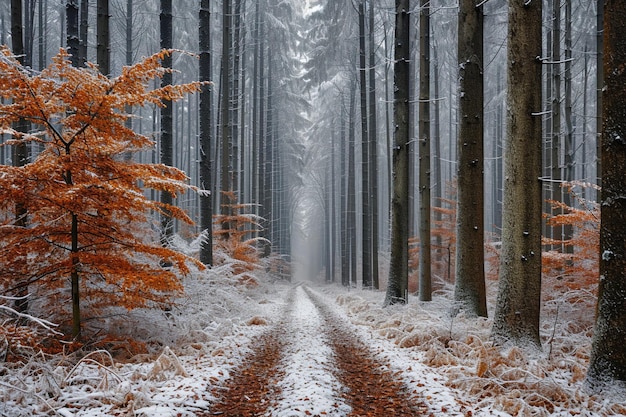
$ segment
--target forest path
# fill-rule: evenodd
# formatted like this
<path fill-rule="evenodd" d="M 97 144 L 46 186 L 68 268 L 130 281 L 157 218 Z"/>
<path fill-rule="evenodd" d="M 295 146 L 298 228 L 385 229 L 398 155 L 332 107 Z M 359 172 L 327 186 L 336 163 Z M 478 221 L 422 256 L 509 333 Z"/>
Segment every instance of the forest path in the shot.
<path fill-rule="evenodd" d="M 305 285 L 297 285 L 288 292 L 281 321 L 257 338 L 252 341 L 250 354 L 244 358 L 240 367 L 231 372 L 231 376 L 222 387 L 216 388 L 213 393 L 218 399 L 206 415 L 291 417 L 302 416 L 416 416 L 429 415 L 427 406 L 418 398 L 417 393 L 408 392 L 397 372 L 375 358 L 371 351 L 360 341 L 354 328 L 315 292 Z"/>

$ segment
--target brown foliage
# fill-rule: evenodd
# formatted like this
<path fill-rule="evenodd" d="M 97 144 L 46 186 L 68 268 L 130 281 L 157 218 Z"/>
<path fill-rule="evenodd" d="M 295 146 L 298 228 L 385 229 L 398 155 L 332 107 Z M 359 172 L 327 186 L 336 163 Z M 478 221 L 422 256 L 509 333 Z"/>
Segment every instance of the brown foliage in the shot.
<path fill-rule="evenodd" d="M 257 216 L 246 211 L 251 205 L 237 203 L 235 193 L 231 191 L 222 193 L 224 202 L 222 206 L 222 213 L 213 217 L 218 226 L 213 233 L 218 239 L 215 243 L 230 260 L 233 264 L 233 273 L 238 276 L 240 282 L 247 285 L 257 285 L 256 279 L 249 273 L 259 268 L 259 252 L 256 245 L 263 239 L 256 236 L 261 227 Z"/>
<path fill-rule="evenodd" d="M 104 76 L 92 64 L 85 68 L 72 68 L 67 52 L 62 49 L 49 66 L 38 74 L 21 66 L 7 48 L 0 50 L 0 94 L 4 100 L 0 107 L 0 130 L 13 136 L 8 145 L 24 142 L 36 144 L 41 150 L 31 162 L 22 167 L 0 166 L 0 288 L 10 291 L 26 286 L 45 302 L 47 310 L 55 320 L 65 318 L 63 311 L 69 307 L 68 278 L 72 273 L 80 276 L 81 298 L 88 301 L 89 315 L 95 316 L 104 308 L 118 306 L 128 309 L 171 302 L 171 296 L 183 290 L 176 273 L 160 267 L 158 262 L 167 262 L 183 273 L 189 272 L 189 262 L 203 268 L 200 263 L 172 249 L 162 247 L 150 231 L 151 213 L 167 212 L 172 217 L 191 224 L 191 219 L 179 208 L 148 199 L 143 192 L 145 188 L 169 192 L 175 196 L 191 189 L 183 171 L 160 164 L 139 164 L 122 156 L 155 146 L 150 138 L 136 133 L 125 126 L 127 107 L 150 105 L 162 106 L 162 100 L 177 100 L 201 87 L 200 82 L 149 90 L 148 85 L 151 80 L 163 76 L 167 70 L 160 66 L 160 60 L 172 52 L 162 51 L 132 66 L 124 67 L 120 76 L 110 79 Z M 20 118 L 28 120 L 35 131 L 27 134 L 11 130 L 11 124 Z M 19 226 L 14 217 L 15 205 L 23 206 L 28 214 L 26 227 Z"/>
<path fill-rule="evenodd" d="M 551 226 L 563 226 L 568 225 L 573 227 L 574 233 L 572 238 L 564 241 L 544 238 L 543 245 L 564 245 L 565 251 L 552 250 L 543 252 L 543 277 L 552 288 L 566 290 L 590 289 L 597 283 L 599 271 L 599 247 L 600 209 L 597 203 L 583 198 L 575 189 L 588 188 L 597 189 L 596 185 L 577 183 L 567 183 L 563 185 L 578 203 L 576 207 L 569 207 L 559 201 L 551 201 L 552 207 L 562 213 L 547 217 L 547 223 Z"/>

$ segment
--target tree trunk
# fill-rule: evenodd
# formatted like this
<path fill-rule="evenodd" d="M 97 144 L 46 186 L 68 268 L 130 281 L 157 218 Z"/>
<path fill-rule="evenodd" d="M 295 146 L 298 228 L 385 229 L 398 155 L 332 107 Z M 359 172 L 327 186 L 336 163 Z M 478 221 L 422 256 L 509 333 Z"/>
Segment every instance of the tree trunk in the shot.
<path fill-rule="evenodd" d="M 362 181 L 362 286 L 365 288 L 372 288 L 372 269 L 371 222 L 371 196 L 369 166 L 369 135 L 367 97 L 366 63 L 365 20 L 365 0 L 361 0 L 358 7 L 359 23 L 359 63 L 361 126 L 362 143 L 361 147 L 362 161 L 361 179 Z"/>
<path fill-rule="evenodd" d="M 109 22 L 110 18 L 109 11 L 109 0 L 97 0 L 97 61 L 100 72 L 106 76 L 110 76 L 110 37 Z"/>
<path fill-rule="evenodd" d="M 161 110 L 161 138 L 160 143 L 161 147 L 160 152 L 161 152 L 160 159 L 162 164 L 173 167 L 173 109 L 171 100 L 164 100 L 164 106 Z M 162 49 L 171 49 L 173 45 L 172 38 L 172 0 L 161 0 L 160 25 L 160 45 Z M 169 244 L 173 235 L 174 230 L 171 215 L 165 211 L 161 218 L 161 241 L 164 246 Z M 174 201 L 170 192 L 162 191 L 160 200 L 163 205 L 172 205 Z M 161 87 L 165 87 L 172 84 L 172 73 L 165 73 L 161 81 Z M 172 58 L 168 55 L 163 60 L 162 64 L 164 68 L 172 68 Z"/>
<path fill-rule="evenodd" d="M 78 67 L 80 62 L 79 59 L 79 42 L 78 7 L 77 0 L 67 0 L 66 7 L 67 46 L 68 52 L 71 56 L 71 61 L 73 66 Z"/>
<path fill-rule="evenodd" d="M 11 0 L 11 34 L 13 54 L 17 56 L 18 61 L 25 66 L 26 56 L 26 51 L 24 47 L 24 40 L 22 22 L 22 7 L 23 5 L 21 0 Z M 28 148 L 25 142 L 20 142 L 12 147 L 12 166 L 21 167 L 25 166 L 29 158 Z M 19 283 L 19 288 L 15 305 L 17 312 L 26 312 L 29 307 L 28 298 L 28 282 Z M 23 228 L 27 226 L 27 218 L 28 214 L 24 203 L 17 203 L 15 209 L 15 226 Z M 12 127 L 18 132 L 27 133 L 29 129 L 29 122 L 21 117 Z"/>
<path fill-rule="evenodd" d="M 357 252 L 356 217 L 356 169 L 355 165 L 356 139 L 355 135 L 356 119 L 356 81 L 352 80 L 350 88 L 350 98 L 348 122 L 348 187 L 347 226 L 349 234 L 350 272 L 349 285 L 356 285 L 357 279 Z"/>
<path fill-rule="evenodd" d="M 626 73 L 623 68 L 626 63 L 626 3 L 622 0 L 606 0 L 605 5 L 604 38 L 604 73 L 602 134 L 601 141 L 602 173 L 600 247 L 600 276 L 598 294 L 597 316 L 594 331 L 590 361 L 587 377 L 587 382 L 595 391 L 600 392 L 602 388 L 615 386 L 615 381 L 620 381 L 622 389 L 626 380 L 626 310 L 625 306 L 626 280 L 626 202 L 624 196 L 626 192 L 626 102 Z"/>
<path fill-rule="evenodd" d="M 231 95 L 232 89 L 231 80 L 231 74 L 232 36 L 231 31 L 232 15 L 232 0 L 223 0 L 222 27 L 222 49 L 221 84 L 220 88 L 221 94 L 221 115 L 220 119 L 221 145 L 221 182 L 220 186 L 221 206 L 221 210 L 222 214 L 228 215 L 229 211 L 228 206 L 234 202 L 230 201 L 228 192 L 232 190 L 231 166 L 232 128 L 230 120 L 231 112 Z M 228 230 L 230 226 L 227 222 L 221 225 L 223 229 Z M 229 237 L 225 233 L 224 238 Z"/>
<path fill-rule="evenodd" d="M 596 39 L 596 48 L 597 52 L 596 61 L 596 114 L 596 137 L 600 139 L 602 132 L 602 123 L 603 117 L 602 112 L 603 108 L 603 99 L 604 73 L 603 69 L 604 55 L 604 6 L 605 0 L 597 0 L 597 16 Z M 597 201 L 601 201 L 602 173 L 601 140 L 597 140 L 596 147 L 597 164 L 596 169 L 596 182 L 599 188 L 597 195 Z"/>
<path fill-rule="evenodd" d="M 368 135 L 369 143 L 369 180 L 371 200 L 370 199 L 371 249 L 371 266 L 372 276 L 371 283 L 374 289 L 379 289 L 378 252 L 379 247 L 378 214 L 378 159 L 377 152 L 378 148 L 377 115 L 376 84 L 376 48 L 374 32 L 374 2 L 370 0 L 368 12 L 369 22 L 369 127 Z"/>
<path fill-rule="evenodd" d="M 551 92 L 551 138 L 550 177 L 552 181 L 549 183 L 550 193 L 549 199 L 556 201 L 562 201 L 561 186 L 562 173 L 561 172 L 561 161 L 560 157 L 561 149 L 561 102 L 562 98 L 561 85 L 561 0 L 552 0 L 552 19 L 551 68 L 552 80 L 551 84 L 552 88 Z M 556 241 L 562 241 L 562 234 L 563 228 L 559 225 L 555 225 L 550 228 L 550 236 Z M 552 215 L 561 215 L 563 210 L 557 209 L 553 209 L 549 203 L 548 212 L 552 212 Z M 562 251 L 562 245 L 560 243 L 552 247 L 558 251 Z"/>
<path fill-rule="evenodd" d="M 484 263 L 484 144 L 483 133 L 484 120 L 483 65 L 483 13 L 482 6 L 476 6 L 476 0 L 461 0 L 459 4 L 458 37 L 459 89 L 459 108 L 460 122 L 457 146 L 459 161 L 457 175 L 458 182 L 456 267 L 455 298 L 461 309 L 472 315 L 487 317 Z"/>
<path fill-rule="evenodd" d="M 88 20 L 89 12 L 89 0 L 81 0 L 80 9 L 79 41 L 79 64 L 84 67 L 87 61 L 88 57 L 88 28 L 89 24 Z"/>
<path fill-rule="evenodd" d="M 211 191 L 212 177 L 212 154 L 211 150 L 213 125 L 212 116 L 212 86 L 203 86 L 200 95 L 199 124 L 200 154 L 200 187 L 208 192 L 202 194 L 200 198 L 200 227 L 204 237 L 201 243 L 200 254 L 201 262 L 209 266 L 213 264 L 213 233 L 212 229 L 213 219 L 213 204 Z M 199 18 L 199 75 L 200 81 L 210 81 L 212 77 L 211 32 L 211 0 L 202 0 L 200 5 Z"/>
<path fill-rule="evenodd" d="M 430 146 L 431 137 L 430 132 L 430 0 L 421 0 L 420 7 L 420 69 L 419 92 L 419 171 L 419 234 L 420 240 L 419 263 L 419 300 L 428 301 L 432 300 L 431 265 L 431 192 L 430 175 L 431 171 Z"/>
<path fill-rule="evenodd" d="M 498 345 L 514 344 L 520 346 L 533 345 L 540 348 L 539 327 L 541 288 L 541 238 L 542 198 L 540 177 L 542 173 L 541 90 L 541 73 L 542 29 L 541 25 L 542 5 L 539 1 L 526 2 L 509 2 L 508 55 L 507 133 L 503 201 L 503 233 L 498 297 L 491 337 Z"/>
<path fill-rule="evenodd" d="M 408 253 L 409 201 L 408 197 L 409 179 L 409 145 L 410 125 L 409 110 L 410 106 L 409 97 L 410 73 L 410 4 L 409 0 L 396 0 L 395 4 L 396 10 L 394 68 L 394 121 L 395 129 L 393 153 L 393 176 L 391 250 L 389 280 L 384 304 L 406 303 L 408 299 Z"/>

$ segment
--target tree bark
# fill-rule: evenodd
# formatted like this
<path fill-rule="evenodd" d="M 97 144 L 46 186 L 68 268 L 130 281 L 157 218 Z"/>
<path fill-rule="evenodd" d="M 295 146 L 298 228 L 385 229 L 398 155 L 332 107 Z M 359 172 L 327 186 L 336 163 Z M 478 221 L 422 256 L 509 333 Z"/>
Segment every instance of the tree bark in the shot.
<path fill-rule="evenodd" d="M 372 277 L 371 281 L 374 289 L 379 289 L 379 267 L 378 252 L 379 248 L 378 213 L 378 158 L 377 154 L 378 148 L 377 108 L 376 91 L 376 49 L 374 27 L 375 20 L 374 11 L 374 2 L 370 0 L 368 12 L 369 24 L 369 123 L 368 140 L 369 138 L 369 181 L 371 197 L 370 203 L 371 233 L 371 265 Z"/>
<path fill-rule="evenodd" d="M 409 181 L 409 142 L 410 122 L 409 113 L 410 103 L 409 99 L 410 71 L 410 4 L 409 0 L 395 0 L 396 9 L 394 66 L 394 122 L 395 128 L 393 152 L 393 177 L 391 229 L 391 253 L 389 279 L 384 305 L 408 302 L 408 247 L 409 203 L 408 195 Z"/>
<path fill-rule="evenodd" d="M 540 347 L 539 326 L 541 290 L 541 240 L 542 198 L 540 177 L 542 173 L 541 93 L 542 5 L 540 1 L 525 2 L 509 2 L 508 57 L 507 131 L 503 201 L 503 223 L 502 246 L 498 297 L 491 337 L 496 344 Z"/>
<path fill-rule="evenodd" d="M 430 150 L 431 146 L 430 123 L 430 0 L 420 0 L 420 68 L 419 91 L 419 103 L 418 107 L 419 117 L 419 126 L 418 130 L 419 142 L 419 198 L 419 234 L 420 240 L 419 263 L 419 300 L 424 301 L 432 300 L 431 255 L 431 184 L 430 178 L 431 170 Z"/>
<path fill-rule="evenodd" d="M 89 0 L 81 0 L 80 9 L 79 39 L 79 64 L 84 67 L 87 61 L 88 47 L 88 28 L 89 4 Z"/>
<path fill-rule="evenodd" d="M 200 198 L 200 227 L 204 237 L 201 243 L 200 254 L 200 259 L 202 263 L 209 266 L 213 264 L 213 204 L 211 191 L 212 177 L 212 156 L 211 148 L 213 137 L 212 86 L 204 85 L 200 93 L 199 125 L 200 129 L 199 133 L 200 139 L 200 187 L 207 192 L 203 193 Z M 202 0 L 200 5 L 199 18 L 199 75 L 200 81 L 211 81 L 212 75 L 211 34 L 211 0 Z"/>
<path fill-rule="evenodd" d="M 472 315 L 487 317 L 484 262 L 484 149 L 483 128 L 484 124 L 483 59 L 483 13 L 482 6 L 477 6 L 475 0 L 461 0 L 459 4 L 458 35 L 459 89 L 459 107 L 460 121 L 457 147 L 459 161 L 457 175 L 458 186 L 456 268 L 455 299 L 461 309 Z"/>
<path fill-rule="evenodd" d="M 369 130 L 368 119 L 366 65 L 365 8 L 365 0 L 361 0 L 358 7 L 359 23 L 359 69 L 361 124 L 361 140 L 362 168 L 361 172 L 362 192 L 362 286 L 365 288 L 372 288 L 372 264 L 371 225 L 371 195 L 369 167 Z"/>
<path fill-rule="evenodd" d="M 109 22 L 110 18 L 109 11 L 109 0 L 97 0 L 97 62 L 100 72 L 106 76 L 110 76 L 110 37 Z"/>
<path fill-rule="evenodd" d="M 164 106 L 161 110 L 161 156 L 160 154 L 161 163 L 168 166 L 173 166 L 173 108 L 171 100 L 164 100 Z M 173 45 L 172 22 L 172 0 L 161 0 L 160 25 L 160 45 L 162 49 L 171 49 Z M 161 242 L 165 246 L 170 243 L 174 231 L 172 219 L 170 213 L 164 212 L 161 218 Z M 162 191 L 160 200 L 163 205 L 172 205 L 174 201 L 170 192 Z M 172 76 L 171 72 L 166 72 L 161 81 L 161 87 L 165 87 L 172 84 Z M 163 59 L 162 66 L 167 69 L 172 69 L 172 59 L 170 54 Z"/>
<path fill-rule="evenodd" d="M 597 310 L 587 382 L 594 390 L 600 391 L 603 387 L 615 385 L 615 381 L 620 381 L 620 386 L 624 389 L 626 380 L 626 285 L 626 197 L 626 91 L 624 87 L 626 80 L 626 44 L 625 40 L 626 26 L 626 3 L 622 0 L 606 0 L 605 5 L 604 36 L 604 71 L 602 135 L 601 139 L 602 175 L 600 245 L 600 273 Z"/>

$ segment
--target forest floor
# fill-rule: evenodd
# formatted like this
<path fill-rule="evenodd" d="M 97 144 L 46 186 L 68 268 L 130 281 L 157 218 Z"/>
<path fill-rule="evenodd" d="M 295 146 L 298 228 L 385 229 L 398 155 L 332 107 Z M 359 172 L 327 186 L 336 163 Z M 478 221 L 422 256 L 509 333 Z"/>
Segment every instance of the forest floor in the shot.
<path fill-rule="evenodd" d="M 252 349 L 224 386 L 214 389 L 217 400 L 207 415 L 250 416 L 275 415 L 348 416 L 393 416 L 404 417 L 432 415 L 420 394 L 418 387 L 413 387 L 418 381 L 407 384 L 402 377 L 402 371 L 394 369 L 390 364 L 378 358 L 357 336 L 354 328 L 306 285 L 299 285 L 288 291 L 286 305 L 278 323 L 252 341 Z"/>
<path fill-rule="evenodd" d="M 110 348 L 50 355 L 21 348 L 21 359 L 0 362 L 0 417 L 33 416 L 94 417 L 124 416 L 143 417 L 242 416 L 294 417 L 315 416 L 580 416 L 587 417 L 626 416 L 623 393 L 588 394 L 583 385 L 590 349 L 594 300 L 590 291 L 565 292 L 545 299 L 542 326 L 543 351 L 531 353 L 519 348 L 498 349 L 489 343 L 490 319 L 449 315 L 455 303 L 451 287 L 443 285 L 433 294 L 433 302 L 421 302 L 411 295 L 408 305 L 382 308 L 384 292 L 310 283 L 291 283 L 258 276 L 258 286 L 243 286 L 217 268 L 206 274 L 185 278 L 186 293 L 173 311 L 141 310 L 111 316 L 109 327 L 117 329 L 119 338 L 125 337 L 148 344 L 149 353 L 130 355 L 128 342 Z M 492 317 L 495 286 L 489 285 L 490 313 Z"/>

